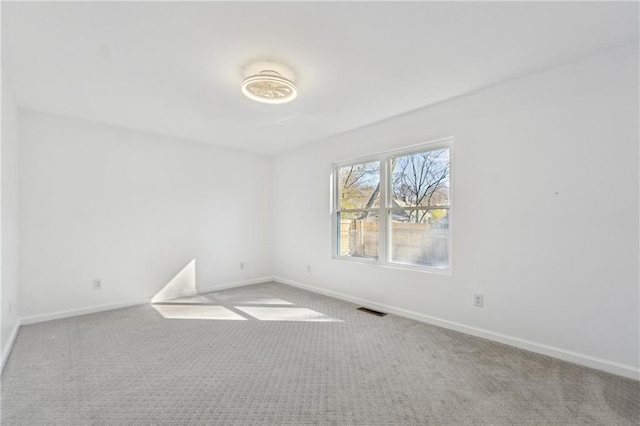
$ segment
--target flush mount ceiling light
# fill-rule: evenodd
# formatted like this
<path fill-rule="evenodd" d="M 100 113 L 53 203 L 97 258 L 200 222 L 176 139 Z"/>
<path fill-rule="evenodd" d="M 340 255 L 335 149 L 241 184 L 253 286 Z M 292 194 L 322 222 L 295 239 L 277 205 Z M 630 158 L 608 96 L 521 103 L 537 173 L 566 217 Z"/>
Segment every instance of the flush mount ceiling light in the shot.
<path fill-rule="evenodd" d="M 243 94 L 254 101 L 271 104 L 280 104 L 289 102 L 293 100 L 297 97 L 297 89 L 293 81 L 294 77 L 293 72 L 288 68 L 282 65 L 270 62 L 259 62 L 249 66 L 245 70 L 245 77 L 241 86 Z"/>

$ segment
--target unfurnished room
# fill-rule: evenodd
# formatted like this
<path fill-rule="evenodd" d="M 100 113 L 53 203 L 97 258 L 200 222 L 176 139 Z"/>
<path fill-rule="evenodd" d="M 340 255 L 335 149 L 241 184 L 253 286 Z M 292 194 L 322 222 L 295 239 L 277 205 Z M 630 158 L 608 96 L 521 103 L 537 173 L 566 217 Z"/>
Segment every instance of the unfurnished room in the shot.
<path fill-rule="evenodd" d="M 640 3 L 635 1 L 507 2 L 325 2 L 1 1 L 0 288 L 0 424 L 11 425 L 640 425 L 640 29 Z"/>

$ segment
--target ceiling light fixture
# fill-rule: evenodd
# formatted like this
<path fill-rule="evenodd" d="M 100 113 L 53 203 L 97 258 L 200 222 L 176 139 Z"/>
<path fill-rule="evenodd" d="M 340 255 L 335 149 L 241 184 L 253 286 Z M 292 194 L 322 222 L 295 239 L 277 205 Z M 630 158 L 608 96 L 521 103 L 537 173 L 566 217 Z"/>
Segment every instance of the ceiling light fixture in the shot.
<path fill-rule="evenodd" d="M 241 86 L 243 94 L 254 101 L 271 104 L 281 104 L 289 102 L 293 100 L 297 97 L 297 88 L 293 81 L 293 73 L 290 69 L 279 64 L 264 62 L 260 62 L 250 65 L 245 71 L 245 77 Z"/>

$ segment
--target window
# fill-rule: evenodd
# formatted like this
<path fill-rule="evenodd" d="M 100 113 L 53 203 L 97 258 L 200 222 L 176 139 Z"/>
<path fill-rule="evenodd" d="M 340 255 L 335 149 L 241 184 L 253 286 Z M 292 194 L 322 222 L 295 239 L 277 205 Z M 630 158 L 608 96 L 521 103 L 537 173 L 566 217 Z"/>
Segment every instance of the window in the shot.
<path fill-rule="evenodd" d="M 379 245 L 380 176 L 380 162 L 369 162 L 350 165 L 338 168 L 338 186 L 337 190 L 338 200 L 337 220 L 339 233 L 338 252 L 340 256 L 378 259 Z"/>
<path fill-rule="evenodd" d="M 438 270 L 450 270 L 451 259 L 450 210 L 450 176 L 451 172 L 450 147 L 451 141 L 447 140 L 423 145 L 402 151 L 396 151 L 361 160 L 336 165 L 334 171 L 335 194 L 334 207 L 334 256 L 339 258 Z"/>

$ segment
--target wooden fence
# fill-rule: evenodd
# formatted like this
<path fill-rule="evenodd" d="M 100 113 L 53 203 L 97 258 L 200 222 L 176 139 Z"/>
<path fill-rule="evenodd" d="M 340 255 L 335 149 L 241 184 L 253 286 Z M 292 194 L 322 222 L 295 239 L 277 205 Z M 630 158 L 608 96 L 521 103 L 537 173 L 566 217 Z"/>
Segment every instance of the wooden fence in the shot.
<path fill-rule="evenodd" d="M 391 253 L 391 260 L 396 261 L 417 264 L 436 266 L 448 263 L 448 229 L 431 228 L 429 224 L 423 223 L 408 223 L 396 222 L 392 224 Z M 379 223 L 375 221 L 359 220 L 341 220 L 339 246 L 341 256 L 346 256 L 366 258 L 376 258 L 378 254 Z"/>

